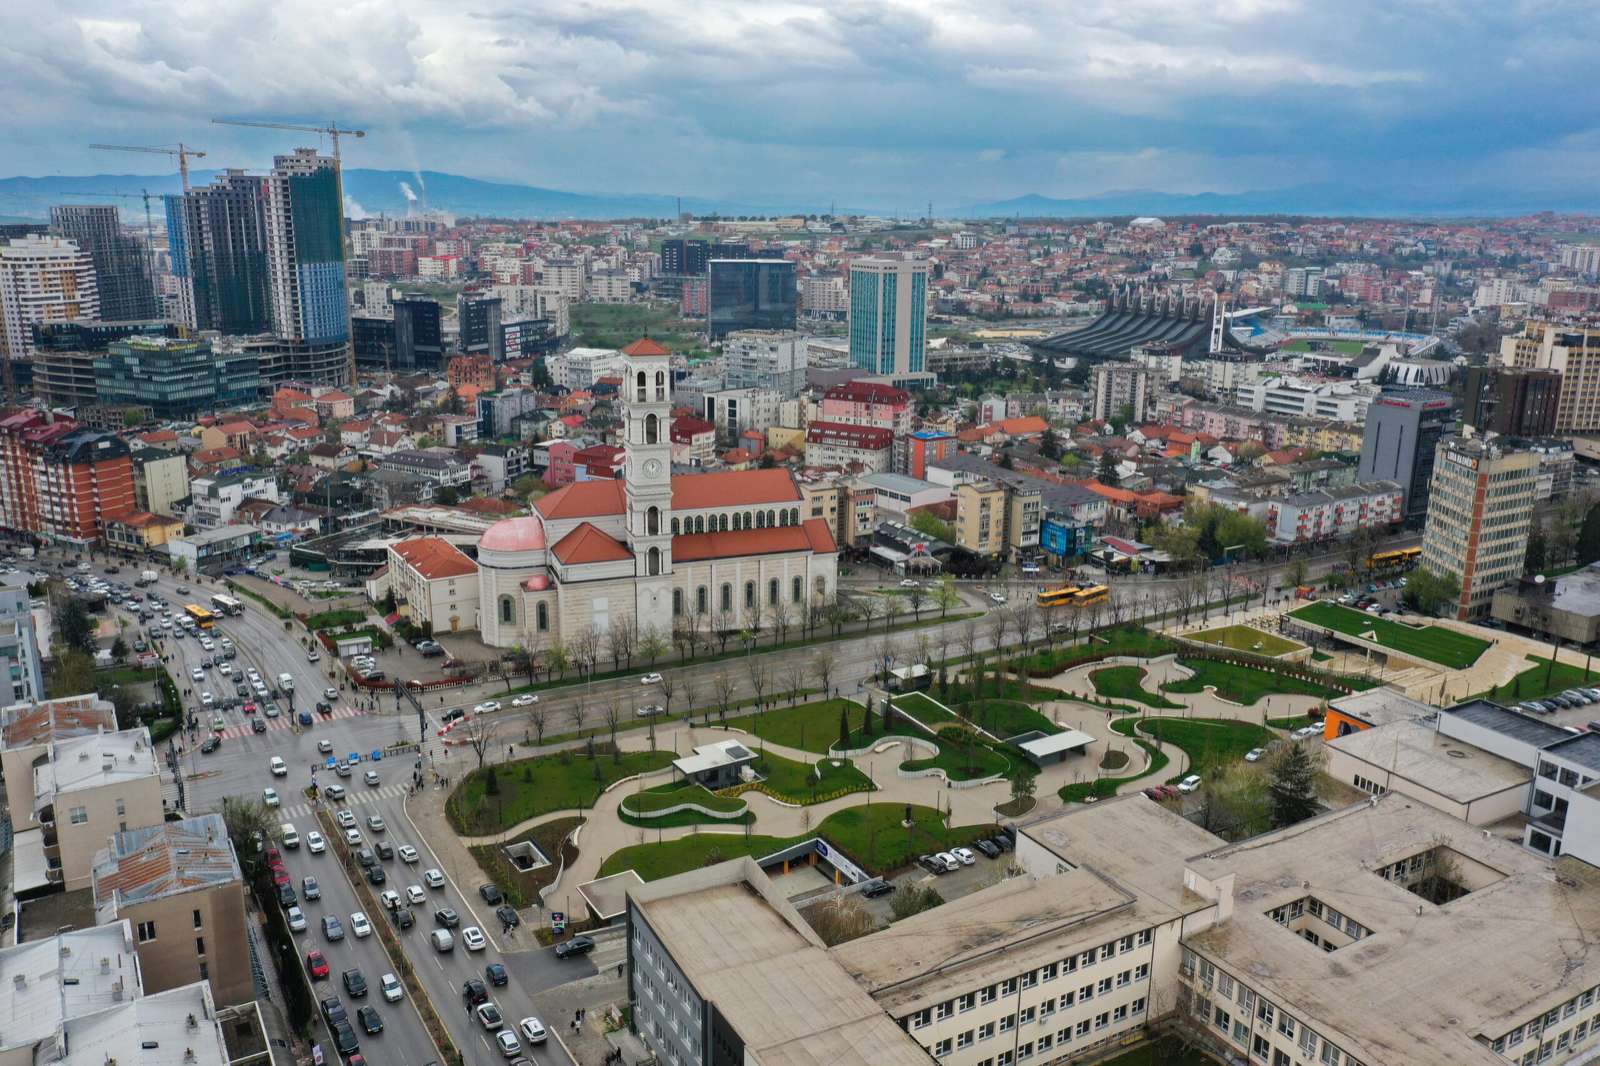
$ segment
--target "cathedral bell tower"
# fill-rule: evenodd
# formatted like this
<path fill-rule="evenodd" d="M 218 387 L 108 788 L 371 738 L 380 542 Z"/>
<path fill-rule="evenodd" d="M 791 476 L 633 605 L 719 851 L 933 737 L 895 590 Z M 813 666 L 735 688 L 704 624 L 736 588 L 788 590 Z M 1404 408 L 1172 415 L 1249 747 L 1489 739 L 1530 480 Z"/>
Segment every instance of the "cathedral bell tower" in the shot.
<path fill-rule="evenodd" d="M 636 583 L 636 615 L 641 633 L 653 627 L 658 635 L 669 640 L 672 626 L 671 447 L 671 379 L 670 352 L 646 336 L 621 350 L 626 360 L 623 389 L 625 436 L 625 481 L 628 539 L 634 558 Z"/>

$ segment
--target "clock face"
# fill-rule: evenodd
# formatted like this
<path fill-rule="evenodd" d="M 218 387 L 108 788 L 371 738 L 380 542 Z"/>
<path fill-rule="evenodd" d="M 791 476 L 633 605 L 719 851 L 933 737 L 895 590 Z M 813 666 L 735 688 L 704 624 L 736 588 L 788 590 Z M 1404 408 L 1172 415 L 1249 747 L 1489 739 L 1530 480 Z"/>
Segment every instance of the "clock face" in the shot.
<path fill-rule="evenodd" d="M 644 472 L 647 476 L 654 477 L 658 476 L 661 471 L 661 463 L 655 459 L 650 459 L 645 462 L 644 467 Z"/>

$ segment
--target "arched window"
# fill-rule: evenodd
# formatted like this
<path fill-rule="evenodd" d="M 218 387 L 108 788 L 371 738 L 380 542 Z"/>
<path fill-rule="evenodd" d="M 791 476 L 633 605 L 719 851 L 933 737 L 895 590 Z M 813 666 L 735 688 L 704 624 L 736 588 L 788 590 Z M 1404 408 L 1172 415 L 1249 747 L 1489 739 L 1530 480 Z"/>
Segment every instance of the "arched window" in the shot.
<path fill-rule="evenodd" d="M 536 606 L 536 626 L 539 632 L 544 632 L 549 630 L 549 619 L 548 604 L 544 602 L 539 602 Z"/>
<path fill-rule="evenodd" d="M 646 516 L 646 531 L 647 535 L 659 535 L 660 529 L 660 510 L 653 506 L 647 509 Z"/>
<path fill-rule="evenodd" d="M 651 576 L 659 575 L 661 571 L 661 554 L 659 548 L 652 547 L 648 550 L 647 557 L 647 573 Z"/>
<path fill-rule="evenodd" d="M 646 416 L 644 427 L 644 443 L 649 444 L 654 444 L 658 443 L 658 417 L 653 413 Z"/>
<path fill-rule="evenodd" d="M 815 594 L 818 599 L 825 599 L 827 592 L 826 576 L 818 576 L 815 580 Z"/>
<path fill-rule="evenodd" d="M 709 599 L 708 588 L 704 585 L 697 587 L 696 600 L 696 614 L 705 614 L 709 608 Z"/>
<path fill-rule="evenodd" d="M 704 516 L 696 516 L 694 520 L 696 533 L 701 533 L 705 531 Z"/>
<path fill-rule="evenodd" d="M 803 601 L 804 591 L 803 578 L 799 576 L 795 576 L 792 580 L 792 603 L 799 604 Z"/>
<path fill-rule="evenodd" d="M 728 516 L 724 514 L 719 517 L 719 531 L 728 531 Z"/>
<path fill-rule="evenodd" d="M 780 584 L 778 579 L 775 577 L 769 580 L 768 597 L 768 601 L 769 605 L 774 606 L 778 605 L 780 597 Z"/>
<path fill-rule="evenodd" d="M 773 527 L 777 524 L 775 512 L 769 510 L 766 515 L 766 525 L 769 527 Z"/>
<path fill-rule="evenodd" d="M 747 609 L 753 609 L 756 605 L 756 586 L 754 581 L 747 581 L 745 585 L 744 594 L 744 604 Z"/>
<path fill-rule="evenodd" d="M 675 617 L 680 616 L 684 613 L 684 594 L 682 589 L 673 589 L 673 614 Z"/>
<path fill-rule="evenodd" d="M 655 398 L 657 402 L 664 402 L 667 397 L 666 372 L 658 370 L 655 376 Z"/>
<path fill-rule="evenodd" d="M 515 620 L 515 604 L 512 596 L 506 595 L 499 598 L 499 621 L 503 624 L 513 624 Z"/>
<path fill-rule="evenodd" d="M 678 518 L 674 517 L 671 523 L 672 536 L 678 536 L 680 532 L 680 524 Z"/>
<path fill-rule="evenodd" d="M 767 528 L 767 517 L 765 513 L 761 512 L 757 512 L 756 517 L 757 521 L 756 523 L 758 528 Z"/>
<path fill-rule="evenodd" d="M 791 515 L 790 524 L 795 525 L 800 524 L 800 512 L 798 508 L 791 509 Z"/>
<path fill-rule="evenodd" d="M 732 591 L 731 584 L 727 583 L 722 583 L 720 590 L 720 608 L 723 613 L 732 611 Z"/>
<path fill-rule="evenodd" d="M 642 370 L 637 373 L 636 384 L 636 401 L 642 403 L 647 401 L 647 373 Z"/>

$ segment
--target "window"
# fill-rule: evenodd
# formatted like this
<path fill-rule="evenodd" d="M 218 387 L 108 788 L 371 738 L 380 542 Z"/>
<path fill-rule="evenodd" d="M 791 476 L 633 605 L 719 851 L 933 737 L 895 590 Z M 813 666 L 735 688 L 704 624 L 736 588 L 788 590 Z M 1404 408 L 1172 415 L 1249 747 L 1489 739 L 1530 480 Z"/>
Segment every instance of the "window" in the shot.
<path fill-rule="evenodd" d="M 548 604 L 544 602 L 539 602 L 536 606 L 536 627 L 541 633 L 549 630 L 549 617 Z"/>
<path fill-rule="evenodd" d="M 644 421 L 644 444 L 659 444 L 659 421 L 657 415 L 652 413 L 647 415 Z"/>
<path fill-rule="evenodd" d="M 651 547 L 647 553 L 647 573 L 651 576 L 658 576 L 661 572 L 661 553 L 659 548 L 655 547 Z"/>
<path fill-rule="evenodd" d="M 718 517 L 718 531 L 728 531 L 729 528 L 728 515 L 724 514 L 719 516 Z"/>
<path fill-rule="evenodd" d="M 673 589 L 673 615 L 676 617 L 682 615 L 684 610 L 684 594 L 682 589 Z"/>
<path fill-rule="evenodd" d="M 1001 984 L 1000 993 L 1002 997 L 1010 997 L 1016 995 L 1018 988 L 1018 980 L 1015 978 L 1005 980 Z"/>
<path fill-rule="evenodd" d="M 705 523 L 704 516 L 696 516 L 694 519 L 694 532 L 701 533 L 705 531 Z"/>
<path fill-rule="evenodd" d="M 1004 1033 L 1009 1032 L 1015 1028 L 1016 1024 L 1016 1017 L 1015 1013 L 1009 1013 L 999 1018 L 999 1032 Z"/>
<path fill-rule="evenodd" d="M 197 955 L 202 956 L 206 954 L 204 937 L 196 937 L 195 940 Z"/>
<path fill-rule="evenodd" d="M 156 924 L 152 921 L 143 921 L 138 923 L 137 931 L 138 941 L 141 943 L 149 942 L 156 939 Z"/>
<path fill-rule="evenodd" d="M 647 373 L 642 370 L 637 373 L 636 382 L 636 401 L 642 403 L 647 401 Z"/>
<path fill-rule="evenodd" d="M 707 612 L 709 608 L 709 597 L 708 588 L 704 585 L 697 587 L 696 594 L 696 614 L 703 614 Z"/>
<path fill-rule="evenodd" d="M 910 1016 L 911 1028 L 922 1028 L 931 1024 L 931 1009 L 924 1009 Z"/>
<path fill-rule="evenodd" d="M 680 532 L 680 522 L 678 518 L 674 517 L 671 522 L 671 531 L 673 536 L 678 536 Z"/>
<path fill-rule="evenodd" d="M 981 1041 L 991 1039 L 995 1036 L 996 1028 L 995 1022 L 991 1021 L 978 1027 L 978 1039 Z"/>
<path fill-rule="evenodd" d="M 792 579 L 792 603 L 799 604 L 802 602 L 804 594 L 804 585 L 803 578 L 797 576 Z"/>
<path fill-rule="evenodd" d="M 82 806 L 78 806 L 69 809 L 69 818 L 70 824 L 77 825 L 85 824 L 87 821 L 87 815 L 86 808 Z"/>
<path fill-rule="evenodd" d="M 968 993 L 958 999 L 958 1007 L 959 1011 L 964 1013 L 973 1010 L 976 1004 L 976 993 Z"/>
<path fill-rule="evenodd" d="M 720 608 L 722 612 L 731 612 L 733 601 L 732 594 L 732 587 L 730 583 L 722 583 L 720 591 Z"/>
<path fill-rule="evenodd" d="M 508 595 L 499 597 L 499 621 L 503 624 L 510 624 L 515 622 L 515 606 L 513 598 Z"/>
<path fill-rule="evenodd" d="M 746 581 L 744 589 L 744 605 L 746 609 L 754 609 L 756 606 L 756 586 L 754 581 Z"/>
<path fill-rule="evenodd" d="M 768 597 L 768 602 L 770 606 L 777 606 L 780 601 L 780 580 L 774 577 L 769 580 Z"/>
<path fill-rule="evenodd" d="M 767 528 L 766 514 L 761 512 L 757 512 L 756 517 L 756 522 L 757 528 Z"/>
<path fill-rule="evenodd" d="M 935 1009 L 935 1020 L 942 1021 L 952 1016 L 954 1012 L 954 1000 L 949 1001 L 945 1001 L 937 1005 Z"/>
<path fill-rule="evenodd" d="M 199 979 L 203 981 L 209 979 L 209 971 L 208 964 L 204 961 L 199 962 Z"/>
<path fill-rule="evenodd" d="M 1102 995 L 1108 994 L 1112 990 L 1113 984 L 1113 978 L 1108 976 L 1099 980 L 1096 988 L 1097 994 Z"/>
<path fill-rule="evenodd" d="M 959 1049 L 964 1049 L 972 1046 L 975 1038 L 975 1030 L 970 1029 L 960 1033 L 956 1039 L 956 1047 Z"/>
<path fill-rule="evenodd" d="M 948 1055 L 952 1052 L 953 1042 L 951 1038 L 945 1038 L 936 1042 L 934 1047 L 933 1054 L 940 1057 Z"/>
<path fill-rule="evenodd" d="M 646 516 L 646 534 L 652 536 L 659 535 L 660 531 L 660 513 L 659 508 L 653 506 L 647 509 Z"/>
<path fill-rule="evenodd" d="M 667 397 L 666 375 L 664 371 L 657 370 L 655 374 L 655 398 L 657 402 L 664 402 Z"/>
<path fill-rule="evenodd" d="M 203 928 L 203 918 L 200 910 L 196 909 L 193 912 L 193 924 L 194 928 L 199 929 Z"/>

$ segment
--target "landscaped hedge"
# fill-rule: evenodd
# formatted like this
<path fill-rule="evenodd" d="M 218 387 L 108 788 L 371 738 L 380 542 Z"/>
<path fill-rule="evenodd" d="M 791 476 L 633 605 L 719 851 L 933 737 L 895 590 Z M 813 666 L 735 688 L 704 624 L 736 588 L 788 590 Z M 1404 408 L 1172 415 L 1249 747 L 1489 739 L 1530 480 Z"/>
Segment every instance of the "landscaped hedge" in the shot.
<path fill-rule="evenodd" d="M 1308 683 L 1322 685 L 1343 694 L 1348 694 L 1374 687 L 1373 683 L 1361 678 L 1354 678 L 1300 663 L 1290 663 L 1274 658 L 1220 648 L 1216 646 L 1184 640 L 1180 662 L 1184 659 L 1210 660 L 1246 667 L 1295 678 Z"/>

